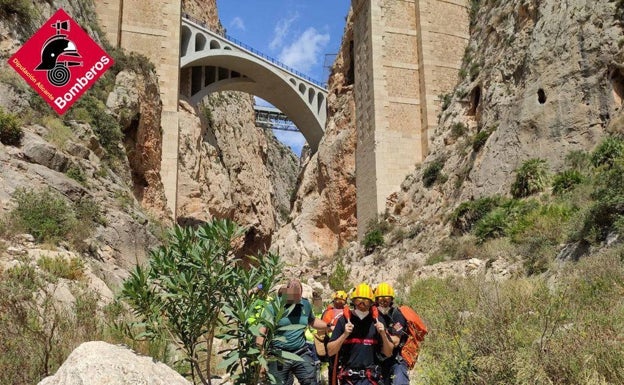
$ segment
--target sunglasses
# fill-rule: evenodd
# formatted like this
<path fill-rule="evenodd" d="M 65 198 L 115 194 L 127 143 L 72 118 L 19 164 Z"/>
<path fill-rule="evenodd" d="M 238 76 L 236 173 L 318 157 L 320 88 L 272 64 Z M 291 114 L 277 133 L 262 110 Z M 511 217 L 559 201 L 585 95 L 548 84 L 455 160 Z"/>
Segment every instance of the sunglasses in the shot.
<path fill-rule="evenodd" d="M 372 301 L 368 299 L 364 299 L 358 298 L 352 301 L 352 303 L 356 306 L 362 303 L 363 303 L 370 306 L 371 304 L 372 306 Z"/>
<path fill-rule="evenodd" d="M 388 296 L 379 296 L 381 297 L 377 297 L 378 302 L 379 300 L 384 301 L 391 301 L 392 299 L 392 297 Z"/>

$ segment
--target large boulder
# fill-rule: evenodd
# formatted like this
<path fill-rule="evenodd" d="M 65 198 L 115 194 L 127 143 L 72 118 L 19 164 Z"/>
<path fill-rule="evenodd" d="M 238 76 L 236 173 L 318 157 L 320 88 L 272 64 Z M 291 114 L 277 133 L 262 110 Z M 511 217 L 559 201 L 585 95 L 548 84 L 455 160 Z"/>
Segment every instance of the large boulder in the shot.
<path fill-rule="evenodd" d="M 164 364 L 156 361 L 152 357 L 141 356 L 126 347 L 113 345 L 101 341 L 85 342 L 73 351 L 54 376 L 46 377 L 38 385 L 82 385 L 86 384 L 95 385 L 135 385 L 139 384 L 160 385 L 189 385 L 190 383 L 179 374 Z"/>

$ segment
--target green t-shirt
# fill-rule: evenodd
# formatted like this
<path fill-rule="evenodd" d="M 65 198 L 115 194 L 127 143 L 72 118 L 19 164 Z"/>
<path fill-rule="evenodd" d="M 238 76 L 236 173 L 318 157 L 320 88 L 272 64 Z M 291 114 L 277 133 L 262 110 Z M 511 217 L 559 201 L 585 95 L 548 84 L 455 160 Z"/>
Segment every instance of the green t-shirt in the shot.
<path fill-rule="evenodd" d="M 315 319 L 310 302 L 307 299 L 303 298 L 299 303 L 293 306 L 290 312 L 287 311 L 291 306 L 287 305 L 286 310 L 286 314 L 278 323 L 279 327 L 291 325 L 301 325 L 306 326 L 313 323 Z M 305 332 L 305 327 L 295 330 L 276 331 L 276 336 L 284 337 L 285 341 L 274 340 L 272 343 L 275 348 L 285 350 L 290 352 L 294 352 L 304 347 L 306 343 Z"/>

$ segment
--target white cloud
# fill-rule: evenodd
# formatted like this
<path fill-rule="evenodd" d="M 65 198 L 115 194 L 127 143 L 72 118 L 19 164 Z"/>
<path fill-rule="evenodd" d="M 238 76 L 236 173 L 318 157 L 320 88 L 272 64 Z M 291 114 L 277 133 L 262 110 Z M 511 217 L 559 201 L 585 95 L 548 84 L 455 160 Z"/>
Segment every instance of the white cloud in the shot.
<path fill-rule="evenodd" d="M 232 27 L 245 32 L 246 28 L 243 18 L 237 16 L 231 21 L 229 25 Z"/>
<path fill-rule="evenodd" d="M 319 33 L 315 28 L 311 27 L 305 31 L 290 45 L 283 48 L 279 56 L 278 60 L 286 65 L 304 73 L 310 71 L 312 67 L 318 64 L 318 59 L 321 55 L 323 51 L 330 41 L 330 37 L 329 33 Z"/>
<path fill-rule="evenodd" d="M 269 49 L 274 50 L 279 49 L 283 44 L 284 38 L 288 33 L 292 24 L 299 18 L 299 14 L 296 13 L 289 17 L 285 19 L 281 19 L 276 25 L 274 29 L 274 36 L 272 40 L 269 44 Z"/>

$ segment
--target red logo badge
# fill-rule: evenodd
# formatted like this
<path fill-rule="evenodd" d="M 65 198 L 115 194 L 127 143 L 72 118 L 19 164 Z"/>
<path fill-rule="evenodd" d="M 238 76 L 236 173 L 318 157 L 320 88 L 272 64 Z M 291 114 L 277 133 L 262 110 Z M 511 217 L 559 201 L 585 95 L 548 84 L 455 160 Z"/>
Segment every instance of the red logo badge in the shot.
<path fill-rule="evenodd" d="M 60 9 L 9 59 L 9 63 L 44 99 L 57 113 L 62 114 L 91 87 L 104 72 L 113 65 L 113 60 L 64 10 Z"/>

